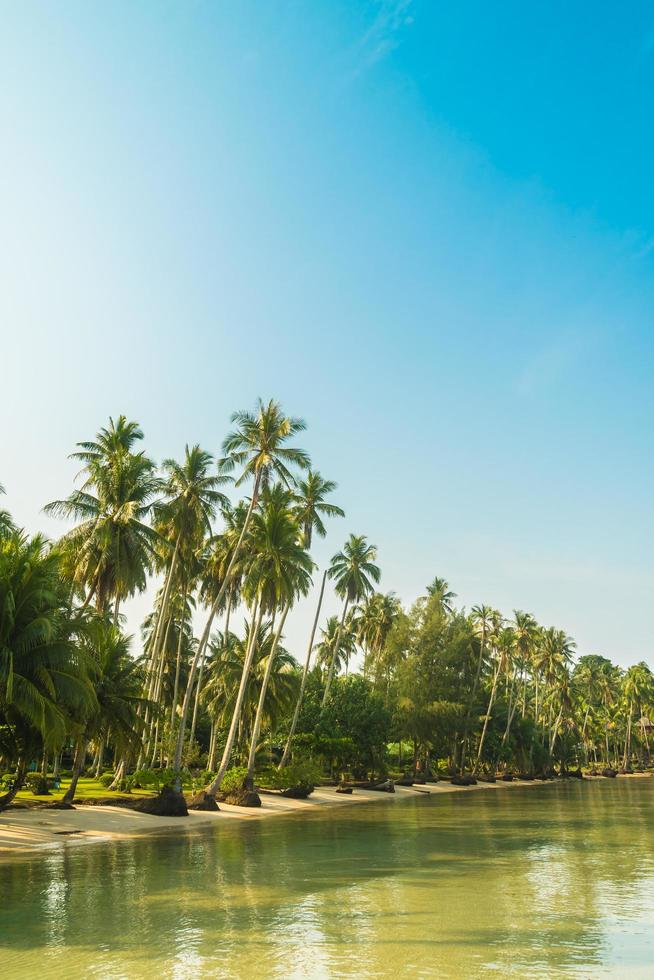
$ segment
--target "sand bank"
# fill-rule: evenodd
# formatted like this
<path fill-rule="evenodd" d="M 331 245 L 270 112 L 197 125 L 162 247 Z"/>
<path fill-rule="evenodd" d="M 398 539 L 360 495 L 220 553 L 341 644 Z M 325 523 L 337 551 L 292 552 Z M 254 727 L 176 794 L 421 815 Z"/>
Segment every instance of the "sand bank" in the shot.
<path fill-rule="evenodd" d="M 96 807 L 79 805 L 76 810 L 10 809 L 0 814 L 0 857 L 36 850 L 45 850 L 95 842 L 117 840 L 174 831 L 185 833 L 210 824 L 220 825 L 226 822 L 258 820 L 291 813 L 314 812 L 321 808 L 355 806 L 367 803 L 381 803 L 394 804 L 407 799 L 428 795 L 437 797 L 452 793 L 495 792 L 511 791 L 519 787 L 550 785 L 539 782 L 483 783 L 467 787 L 454 786 L 446 781 L 418 787 L 397 787 L 394 794 L 357 789 L 350 795 L 337 794 L 334 787 L 318 787 L 307 800 L 295 800 L 273 795 L 261 794 L 262 804 L 260 808 L 248 809 L 221 803 L 219 813 L 190 812 L 188 817 L 164 818 L 138 813 L 119 807 Z"/>

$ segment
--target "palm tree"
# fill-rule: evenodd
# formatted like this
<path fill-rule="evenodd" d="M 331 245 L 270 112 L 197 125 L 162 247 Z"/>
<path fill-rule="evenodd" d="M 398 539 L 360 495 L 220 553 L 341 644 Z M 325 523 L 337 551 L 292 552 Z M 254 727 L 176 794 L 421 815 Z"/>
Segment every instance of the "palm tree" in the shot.
<path fill-rule="evenodd" d="M 337 484 L 333 481 L 323 479 L 320 472 L 309 470 L 305 479 L 297 482 L 295 493 L 296 505 L 296 514 L 304 535 L 304 544 L 307 549 L 311 548 L 313 530 L 317 532 L 320 537 L 326 537 L 326 529 L 323 522 L 323 517 L 345 516 L 344 511 L 339 507 L 326 501 L 325 497 L 336 490 Z"/>
<path fill-rule="evenodd" d="M 266 588 L 274 591 L 277 608 L 281 613 L 262 683 L 251 741 L 248 762 L 248 781 L 253 781 L 255 763 L 268 686 L 275 661 L 274 657 L 288 613 L 298 596 L 307 596 L 311 583 L 311 575 L 314 565 L 308 553 L 302 545 L 302 537 L 295 515 L 283 508 L 277 508 L 271 503 L 262 516 L 261 526 L 266 528 L 265 539 L 254 533 L 253 542 L 256 550 L 250 575 L 260 577 Z M 255 520 L 254 528 L 256 533 L 257 524 Z"/>
<path fill-rule="evenodd" d="M 240 683 L 225 747 L 217 775 L 204 792 L 210 797 L 215 797 L 230 761 L 255 651 L 255 640 L 263 615 L 281 611 L 281 623 L 276 632 L 272 655 L 279 638 L 288 609 L 297 594 L 307 594 L 313 563 L 299 542 L 298 526 L 293 514 L 274 498 L 263 511 L 258 511 L 253 515 L 250 541 L 251 549 L 251 560 L 246 573 L 243 590 L 251 604 L 254 627 L 244 662 Z M 252 741 L 255 753 L 267 684 L 264 680 Z"/>
<path fill-rule="evenodd" d="M 0 509 L 0 537 L 5 537 L 14 532 L 16 529 L 10 514 L 7 510 Z M 4 487 L 0 483 L 0 495 L 4 495 L 5 491 Z"/>
<path fill-rule="evenodd" d="M 487 639 L 492 627 L 493 609 L 486 605 L 477 605 L 472 608 L 470 616 L 474 631 L 479 639 L 479 653 L 475 675 L 469 698 L 464 724 L 461 759 L 461 772 L 465 770 L 470 721 L 473 707 L 477 693 L 480 678 L 486 652 Z"/>
<path fill-rule="evenodd" d="M 643 661 L 627 669 L 624 676 L 622 686 L 622 693 L 627 709 L 627 722 L 623 763 L 623 768 L 628 771 L 631 761 L 631 744 L 634 709 L 642 706 L 643 701 L 651 698 L 654 686 L 654 678 L 649 668 Z"/>
<path fill-rule="evenodd" d="M 83 634 L 83 643 L 88 655 L 89 668 L 95 696 L 94 700 L 86 705 L 81 719 L 71 782 L 63 798 L 63 802 L 73 802 L 79 777 L 83 768 L 89 741 L 93 740 L 102 744 L 110 735 L 117 750 L 134 749 L 139 742 L 142 726 L 137 710 L 141 700 L 141 686 L 142 680 L 139 667 L 129 654 L 129 640 L 112 622 L 96 616 L 86 627 Z"/>
<path fill-rule="evenodd" d="M 473 775 L 477 772 L 481 761 L 484 743 L 496 696 L 498 680 L 501 672 L 510 656 L 515 640 L 515 634 L 511 627 L 506 627 L 499 612 L 495 611 L 490 615 L 490 639 L 495 661 L 490 695 L 480 738 L 475 764 L 473 768 Z"/>
<path fill-rule="evenodd" d="M 457 595 L 450 590 L 449 584 L 444 578 L 435 577 L 430 585 L 427 586 L 427 591 L 429 598 L 436 599 L 442 610 L 446 615 L 452 615 L 454 608 L 453 602 Z"/>
<path fill-rule="evenodd" d="M 354 618 L 351 611 L 342 626 L 338 616 L 332 616 L 327 619 L 325 627 L 320 630 L 320 640 L 316 645 L 316 663 L 323 670 L 325 677 L 334 662 L 334 671 L 337 675 L 348 663 L 356 648 L 356 638 Z"/>
<path fill-rule="evenodd" d="M 110 600 L 114 602 L 114 618 L 117 623 L 120 604 L 123 599 L 145 589 L 147 574 L 155 558 L 160 541 L 159 535 L 147 522 L 161 485 L 156 475 L 153 462 L 142 453 L 132 453 L 133 444 L 143 436 L 135 422 L 127 422 L 122 415 L 115 424 L 111 418 L 109 427 L 100 431 L 94 442 L 77 443 L 82 449 L 70 457 L 85 462 L 83 485 L 66 499 L 54 501 L 45 507 L 46 514 L 82 521 L 64 536 L 59 544 L 75 585 L 86 591 L 85 607 L 93 598 L 98 611 L 104 612 Z"/>
<path fill-rule="evenodd" d="M 299 679 L 297 662 L 279 641 L 272 651 L 276 633 L 272 628 L 272 620 L 260 624 L 259 633 L 255 640 L 255 652 L 242 710 L 239 743 L 250 742 L 257 707 L 265 674 L 272 659 L 265 703 L 264 723 L 269 726 L 276 724 L 280 717 L 288 711 L 297 694 Z M 227 727 L 232 716 L 249 640 L 251 624 L 247 621 L 243 638 L 231 633 L 226 637 L 222 632 L 212 635 L 212 656 L 209 662 L 207 683 L 202 696 L 214 729 Z M 210 750 L 208 768 L 211 772 L 215 766 L 215 735 Z"/>
<path fill-rule="evenodd" d="M 168 458 L 161 464 L 166 477 L 164 488 L 165 498 L 155 507 L 156 527 L 166 545 L 160 562 L 167 569 L 151 647 L 147 698 L 158 703 L 163 665 L 163 651 L 166 633 L 171 629 L 171 617 L 169 613 L 170 598 L 175 588 L 182 597 L 182 606 L 186 601 L 194 573 L 198 571 L 196 556 L 202 547 L 206 537 L 211 534 L 212 524 L 217 508 L 228 506 L 228 500 L 218 488 L 230 480 L 223 474 L 212 475 L 210 471 L 213 461 L 212 456 L 197 445 L 190 448 L 186 445 L 183 463 Z M 148 744 L 153 735 L 151 726 Z"/>
<path fill-rule="evenodd" d="M 353 625 L 357 641 L 364 649 L 364 674 L 368 673 L 371 668 L 378 674 L 382 668 L 382 657 L 388 635 L 396 620 L 400 610 L 400 604 L 396 595 L 391 592 L 385 594 L 376 592 L 366 596 L 354 614 Z"/>
<path fill-rule="evenodd" d="M 0 738 L 2 742 L 2 754 L 16 764 L 16 777 L 10 791 L 0 799 L 0 807 L 7 805 L 21 786 L 30 758 L 38 757 L 42 747 L 57 748 L 62 745 L 70 724 L 71 716 L 94 703 L 94 692 L 89 680 L 86 653 L 75 638 L 76 621 L 71 619 L 68 603 L 68 590 L 59 573 L 59 555 L 38 535 L 30 539 L 23 532 L 15 532 L 0 540 L 0 710 Z"/>
<path fill-rule="evenodd" d="M 226 438 L 223 444 L 223 457 L 220 462 L 221 472 L 228 472 L 240 466 L 241 472 L 234 485 L 239 486 L 252 478 L 253 484 L 251 499 L 239 537 L 234 548 L 221 585 L 217 593 L 192 663 L 182 709 L 173 768 L 180 769 L 186 724 L 197 668 L 209 640 L 214 614 L 221 604 L 229 586 L 258 501 L 260 489 L 268 485 L 274 476 L 291 489 L 294 483 L 292 468 L 309 469 L 309 457 L 303 450 L 287 445 L 288 441 L 306 428 L 305 421 L 284 415 L 279 403 L 271 400 L 266 404 L 260 400 L 254 414 L 243 411 L 235 413 L 231 418 L 236 427 Z"/>
<path fill-rule="evenodd" d="M 344 600 L 338 636 L 336 641 L 332 660 L 329 667 L 322 702 L 323 709 L 330 692 L 337 657 L 339 653 L 340 637 L 349 605 L 360 602 L 366 595 L 373 591 L 373 583 L 379 583 L 381 573 L 375 562 L 377 553 L 376 548 L 368 543 L 366 537 L 352 534 L 341 552 L 333 556 L 328 574 L 335 584 L 335 591 Z"/>
<path fill-rule="evenodd" d="M 298 481 L 295 494 L 298 519 L 303 530 L 305 548 L 310 549 L 314 529 L 322 537 L 326 537 L 326 529 L 323 522 L 323 516 L 344 516 L 344 511 L 335 505 L 325 502 L 325 496 L 336 489 L 337 485 L 334 481 L 324 480 L 320 473 L 309 470 L 306 480 Z M 320 616 L 328 570 L 325 570 L 322 576 L 317 605 L 308 644 L 297 701 L 279 768 L 287 764 L 293 739 L 299 718 L 312 656 L 315 636 Z"/>

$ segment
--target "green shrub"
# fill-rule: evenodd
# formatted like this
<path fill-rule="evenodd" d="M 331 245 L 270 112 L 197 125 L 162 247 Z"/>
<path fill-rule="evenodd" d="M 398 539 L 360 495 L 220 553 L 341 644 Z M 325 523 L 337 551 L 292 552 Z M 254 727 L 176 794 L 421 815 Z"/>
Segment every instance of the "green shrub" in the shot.
<path fill-rule="evenodd" d="M 233 767 L 228 770 L 223 778 L 220 789 L 222 793 L 228 794 L 241 789 L 248 773 L 247 767 Z"/>
<path fill-rule="evenodd" d="M 110 786 L 113 781 L 115 777 L 113 773 L 104 773 L 99 777 L 99 781 L 102 786 L 106 787 Z"/>
<path fill-rule="evenodd" d="M 261 785 L 271 789 L 286 790 L 290 789 L 313 790 L 320 781 L 321 777 L 320 767 L 312 760 L 308 758 L 298 758 L 280 770 L 274 769 L 262 776 L 260 781 Z"/>
<path fill-rule="evenodd" d="M 26 776 L 25 785 L 34 795 L 49 795 L 49 788 L 47 779 L 40 773 L 30 773 Z"/>

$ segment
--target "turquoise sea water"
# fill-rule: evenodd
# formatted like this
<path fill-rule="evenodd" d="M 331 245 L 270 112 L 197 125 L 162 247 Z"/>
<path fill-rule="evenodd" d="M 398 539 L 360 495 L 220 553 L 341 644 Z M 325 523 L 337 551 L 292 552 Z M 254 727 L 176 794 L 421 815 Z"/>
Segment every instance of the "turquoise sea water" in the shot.
<path fill-rule="evenodd" d="M 62 849 L 0 862 L 0 978 L 86 977 L 117 978 L 487 977 L 654 977 L 654 778 L 623 778 L 458 794 L 400 802 L 389 801 L 244 823 L 226 822 L 174 836 L 93 845 L 70 842 Z"/>

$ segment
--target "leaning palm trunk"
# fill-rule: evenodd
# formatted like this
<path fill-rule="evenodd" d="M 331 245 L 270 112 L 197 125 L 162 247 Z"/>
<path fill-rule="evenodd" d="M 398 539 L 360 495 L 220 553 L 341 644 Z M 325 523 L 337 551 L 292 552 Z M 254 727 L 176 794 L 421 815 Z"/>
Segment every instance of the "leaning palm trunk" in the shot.
<path fill-rule="evenodd" d="M 479 682 L 485 649 L 485 626 L 482 626 L 482 634 L 480 646 L 480 652 L 477 665 L 476 672 L 465 718 L 460 765 L 462 773 L 464 771 L 466 758 L 469 733 L 470 718 Z"/>
<path fill-rule="evenodd" d="M 16 771 L 13 782 L 7 793 L 0 797 L 0 811 L 11 803 L 22 786 L 25 778 L 27 767 L 27 761 L 19 757 L 17 764 Z"/>
<path fill-rule="evenodd" d="M 340 646 L 340 641 L 349 602 L 349 596 L 346 595 L 344 606 L 337 634 L 335 640 L 335 645 L 328 671 L 325 688 L 321 705 L 321 709 L 324 709 L 332 684 Z"/>
<path fill-rule="evenodd" d="M 240 724 L 245 693 L 249 679 L 256 646 L 256 642 L 262 616 L 261 604 L 257 602 L 252 621 L 252 632 L 246 653 L 237 697 L 223 754 L 219 768 L 215 778 L 206 788 L 205 793 L 209 796 L 214 797 L 220 786 L 229 765 L 237 731 Z"/>
<path fill-rule="evenodd" d="M 496 693 L 497 683 L 500 671 L 500 663 L 499 660 L 494 673 L 493 682 L 487 710 L 485 717 L 479 744 L 476 760 L 473 769 L 473 774 L 477 772 L 481 758 L 487 729 L 494 703 Z"/>
<path fill-rule="evenodd" d="M 180 770 L 184 742 L 187 718 L 194 687 L 197 670 L 210 636 L 211 627 L 215 615 L 230 585 L 242 544 L 250 524 L 257 498 L 261 475 L 260 470 L 255 477 L 252 497 L 240 535 L 225 574 L 224 580 L 211 608 L 208 620 L 199 643 L 192 660 L 183 703 L 173 765 L 176 771 Z"/>
<path fill-rule="evenodd" d="M 70 785 L 61 802 L 68 803 L 72 803 L 74 798 L 79 778 L 83 769 L 86 756 L 87 742 L 87 738 L 83 737 L 78 743 L 73 768 Z"/>
<path fill-rule="evenodd" d="M 273 662 L 277 647 L 290 606 L 290 601 L 284 609 L 277 629 L 274 636 L 263 679 L 252 733 L 248 762 L 248 780 L 252 779 L 254 775 L 255 762 L 263 715 L 267 690 L 272 672 Z"/>
<path fill-rule="evenodd" d="M 283 767 L 287 764 L 290 752 L 292 742 L 298 722 L 309 670 L 315 635 L 319 618 L 323 598 L 327 575 L 327 569 L 323 575 L 317 608 L 313 624 L 306 657 L 297 701 L 290 729 L 279 768 Z"/>

